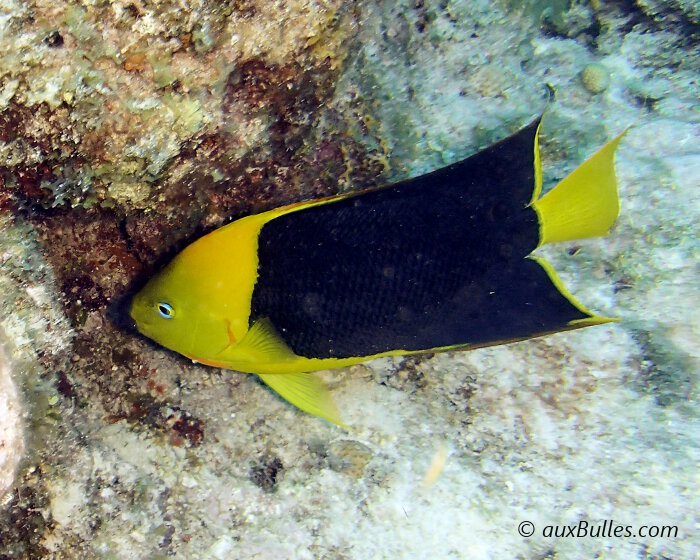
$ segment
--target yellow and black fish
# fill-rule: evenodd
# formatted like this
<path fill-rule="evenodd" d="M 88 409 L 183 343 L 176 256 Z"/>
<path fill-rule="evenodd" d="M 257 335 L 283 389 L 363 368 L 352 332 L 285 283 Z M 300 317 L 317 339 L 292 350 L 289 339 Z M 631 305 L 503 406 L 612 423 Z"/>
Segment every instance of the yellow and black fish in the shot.
<path fill-rule="evenodd" d="M 425 175 L 380 188 L 290 205 L 237 220 L 193 242 L 134 297 L 130 312 L 140 332 L 168 348 L 204 364 L 256 374 L 283 397 L 305 411 L 342 424 L 337 409 L 320 380 L 309 372 L 354 364 L 377 357 L 482 347 L 610 321 L 589 311 L 565 289 L 549 264 L 530 254 L 541 244 L 607 234 L 618 214 L 619 204 L 614 169 L 614 154 L 622 135 L 616 137 L 540 199 L 542 176 L 538 146 L 539 119 L 517 133 L 467 159 Z"/>

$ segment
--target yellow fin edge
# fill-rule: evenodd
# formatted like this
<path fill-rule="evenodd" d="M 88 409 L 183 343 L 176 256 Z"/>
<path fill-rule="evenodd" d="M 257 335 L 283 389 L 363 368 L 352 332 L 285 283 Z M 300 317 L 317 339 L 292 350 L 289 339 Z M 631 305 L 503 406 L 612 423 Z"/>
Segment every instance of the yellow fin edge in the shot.
<path fill-rule="evenodd" d="M 535 134 L 534 145 L 534 168 L 535 184 L 530 204 L 534 204 L 540 196 L 543 183 L 543 176 L 539 146 L 539 136 L 542 124 L 541 119 Z"/>
<path fill-rule="evenodd" d="M 598 315 L 589 309 L 578 300 L 564 285 L 551 264 L 543 258 L 538 256 L 530 255 L 529 258 L 538 263 L 544 270 L 558 291 L 576 308 L 581 312 L 589 316 L 588 317 L 571 321 L 567 325 L 571 327 L 582 327 L 602 324 L 620 321 L 616 318 L 610 318 Z"/>

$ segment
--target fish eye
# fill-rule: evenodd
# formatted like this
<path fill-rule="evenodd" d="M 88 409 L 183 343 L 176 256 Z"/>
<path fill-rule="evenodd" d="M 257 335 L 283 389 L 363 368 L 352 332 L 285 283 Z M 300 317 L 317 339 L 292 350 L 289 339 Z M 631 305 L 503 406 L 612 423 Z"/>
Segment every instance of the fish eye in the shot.
<path fill-rule="evenodd" d="M 175 315 L 175 311 L 173 307 L 169 304 L 165 302 L 159 302 L 156 306 L 158 312 L 160 316 L 166 319 L 172 319 Z"/>

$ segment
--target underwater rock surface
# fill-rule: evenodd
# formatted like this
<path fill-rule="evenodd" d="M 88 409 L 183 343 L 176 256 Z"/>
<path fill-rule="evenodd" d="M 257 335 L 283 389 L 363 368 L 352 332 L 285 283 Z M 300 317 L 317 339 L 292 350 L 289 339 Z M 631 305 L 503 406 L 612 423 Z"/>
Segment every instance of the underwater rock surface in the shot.
<path fill-rule="evenodd" d="M 22 423 L 22 410 L 17 390 L 12 379 L 9 362 L 4 349 L 0 348 L 0 499 L 4 496 L 6 491 L 10 488 L 14 479 L 14 474 L 24 450 Z"/>
<path fill-rule="evenodd" d="M 0 336 L 8 361 L 0 360 L 0 494 L 0 557 L 5 558 L 494 558 L 691 558 L 697 556 L 700 329 L 693 302 L 700 301 L 697 224 L 700 213 L 697 95 L 697 2 L 638 2 L 336 1 L 184 3 L 173 1 L 62 2 L 0 0 Z M 467 353 L 380 360 L 325 375 L 352 431 L 347 432 L 289 407 L 250 376 L 192 364 L 150 344 L 115 321 L 119 300 L 191 237 L 249 212 L 420 173 L 451 162 L 508 135 L 545 109 L 541 148 L 548 189 L 605 141 L 632 124 L 617 156 L 622 213 L 610 237 L 542 249 L 573 293 L 597 312 L 621 318 L 620 323 Z M 571 526 L 580 523 L 676 526 L 675 537 L 556 538 L 542 533 L 546 525 Z M 590 64 L 608 72 L 607 88 L 586 89 L 580 74 Z M 535 534 L 527 539 L 517 532 L 521 521 L 533 522 Z M 6 444 L 20 415 L 25 435 Z"/>

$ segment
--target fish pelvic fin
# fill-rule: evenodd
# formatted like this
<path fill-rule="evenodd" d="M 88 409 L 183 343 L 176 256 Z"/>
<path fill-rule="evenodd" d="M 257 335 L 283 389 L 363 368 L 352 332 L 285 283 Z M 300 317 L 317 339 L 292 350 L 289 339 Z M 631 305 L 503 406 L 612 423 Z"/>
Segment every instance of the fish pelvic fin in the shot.
<path fill-rule="evenodd" d="M 256 321 L 238 345 L 231 346 L 227 357 L 229 367 L 256 374 L 269 387 L 288 402 L 305 412 L 325 419 L 347 429 L 336 405 L 323 381 L 311 373 L 304 373 L 302 370 L 319 369 L 312 361 L 296 355 L 282 339 L 268 318 L 263 318 Z"/>
<path fill-rule="evenodd" d="M 612 227 L 618 217 L 620 206 L 614 164 L 616 150 L 627 129 L 604 146 L 566 177 L 550 191 L 540 198 L 531 203 L 537 214 L 540 226 L 540 244 L 572 240 L 606 235 Z M 541 168 L 538 172 L 539 157 L 536 155 L 536 181 L 535 192 L 538 196 L 541 183 Z"/>
<path fill-rule="evenodd" d="M 270 320 L 265 317 L 256 321 L 236 347 L 236 352 L 250 355 L 253 360 L 265 363 L 279 363 L 292 362 L 298 358 L 291 349 L 280 337 Z"/>
<path fill-rule="evenodd" d="M 338 408 L 323 381 L 311 373 L 283 373 L 281 374 L 258 374 L 261 380 L 273 390 L 290 403 L 308 413 L 325 419 L 344 428 L 348 428 L 341 418 Z"/>

